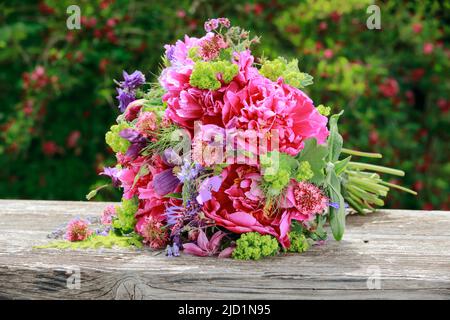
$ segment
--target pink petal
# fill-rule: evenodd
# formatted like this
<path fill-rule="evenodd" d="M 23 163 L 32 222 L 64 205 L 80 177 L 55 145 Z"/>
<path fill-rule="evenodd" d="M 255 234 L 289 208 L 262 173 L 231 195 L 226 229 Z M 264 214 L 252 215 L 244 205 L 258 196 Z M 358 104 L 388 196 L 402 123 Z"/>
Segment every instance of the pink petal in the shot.
<path fill-rule="evenodd" d="M 221 251 L 219 255 L 217 256 L 220 258 L 230 258 L 235 248 L 234 246 L 229 246 L 231 247 L 228 247 Z"/>
<path fill-rule="evenodd" d="M 211 238 L 209 242 L 209 246 L 208 247 L 209 251 L 214 253 L 218 251 L 222 238 L 226 235 L 225 233 L 221 231 L 217 231 Z"/>
<path fill-rule="evenodd" d="M 242 212 L 236 212 L 228 215 L 228 219 L 232 222 L 239 225 L 246 226 L 252 226 L 256 224 L 258 222 L 257 221 L 254 217 L 249 214 Z"/>
<path fill-rule="evenodd" d="M 193 243 L 185 243 L 187 244 L 183 244 L 183 251 L 184 253 L 193 255 L 198 256 L 208 256 L 208 253 L 204 251 L 196 245 Z"/>
<path fill-rule="evenodd" d="M 197 243 L 200 248 L 205 251 L 208 251 L 209 243 L 209 242 L 205 233 L 200 228 L 199 234 L 197 239 Z"/>

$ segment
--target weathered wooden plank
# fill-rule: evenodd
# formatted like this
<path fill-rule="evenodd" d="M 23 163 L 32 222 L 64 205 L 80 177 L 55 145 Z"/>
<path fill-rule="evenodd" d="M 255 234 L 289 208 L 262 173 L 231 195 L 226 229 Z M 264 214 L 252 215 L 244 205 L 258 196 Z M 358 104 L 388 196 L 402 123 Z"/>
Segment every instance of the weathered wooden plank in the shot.
<path fill-rule="evenodd" d="M 147 249 L 139 250 L 109 249 L 69 251 L 32 249 L 34 245 L 45 244 L 48 240 L 45 236 L 56 227 L 76 216 L 98 215 L 107 204 L 100 203 L 0 200 L 0 298 L 51 299 L 112 299 L 325 299 L 369 298 L 374 299 L 450 299 L 450 212 L 430 211 L 386 210 L 363 217 L 354 216 L 348 217 L 348 225 L 344 240 L 339 243 L 332 240 L 301 255 L 284 255 L 256 262 L 235 261 L 231 259 L 201 258 L 186 256 L 179 258 L 167 258 L 158 252 Z M 80 286 L 67 284 L 68 279 L 73 279 L 70 272 L 79 273 Z"/>

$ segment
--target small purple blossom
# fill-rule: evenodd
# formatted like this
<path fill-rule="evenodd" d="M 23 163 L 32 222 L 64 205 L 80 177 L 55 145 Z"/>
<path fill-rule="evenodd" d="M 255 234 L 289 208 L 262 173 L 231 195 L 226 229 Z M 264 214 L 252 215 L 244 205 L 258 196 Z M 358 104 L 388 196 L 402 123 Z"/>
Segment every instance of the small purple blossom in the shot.
<path fill-rule="evenodd" d="M 112 185 L 115 187 L 119 187 L 121 183 L 119 179 L 119 175 L 120 171 L 118 168 L 114 167 L 104 167 L 104 170 L 99 174 L 101 175 L 110 177 L 112 181 Z"/>
<path fill-rule="evenodd" d="M 165 150 L 164 151 L 162 155 L 162 159 L 167 165 L 172 166 L 178 166 L 182 164 L 182 159 L 179 154 L 172 149 L 173 148 L 169 148 Z"/>
<path fill-rule="evenodd" d="M 336 208 L 334 209 L 339 209 L 340 206 L 338 202 L 330 202 L 327 204 L 331 207 Z M 345 207 L 346 209 L 350 207 L 349 206 L 348 203 L 345 203 Z"/>
<path fill-rule="evenodd" d="M 166 255 L 169 257 L 176 257 L 180 256 L 180 250 L 177 244 L 173 244 L 173 246 L 169 246 L 169 244 L 166 249 Z"/>
<path fill-rule="evenodd" d="M 143 73 L 139 71 L 135 71 L 131 74 L 129 74 L 125 71 L 123 71 L 123 76 L 124 80 L 118 83 L 119 87 L 116 89 L 118 94 L 116 98 L 119 100 L 119 110 L 123 113 L 126 109 L 129 103 L 133 102 L 136 98 L 136 89 L 145 83 L 145 77 Z"/>
<path fill-rule="evenodd" d="M 166 56 L 171 63 L 174 61 L 174 56 L 175 46 L 173 45 L 165 45 L 164 47 L 166 50 Z"/>
<path fill-rule="evenodd" d="M 129 103 L 133 102 L 136 98 L 135 93 L 134 91 L 130 91 L 127 89 L 118 88 L 116 89 L 118 94 L 116 97 L 119 101 L 119 110 L 123 113 L 126 109 Z"/>
<path fill-rule="evenodd" d="M 194 164 L 188 163 L 190 162 L 185 162 L 181 167 L 180 171 L 177 174 L 177 176 L 182 183 L 184 183 L 188 181 L 192 181 L 197 178 L 199 174 L 203 169 L 201 165 L 196 163 Z"/>
<path fill-rule="evenodd" d="M 141 150 L 145 147 L 148 141 L 147 140 L 141 133 L 136 130 L 127 128 L 129 129 L 123 129 L 119 134 L 121 138 L 128 140 L 131 144 L 128 149 L 125 155 L 132 158 L 136 158 L 139 154 Z"/>
<path fill-rule="evenodd" d="M 131 91 L 136 89 L 140 86 L 144 84 L 146 80 L 144 74 L 140 71 L 136 70 L 131 74 L 129 74 L 125 71 L 123 71 L 123 75 L 124 81 L 120 83 L 122 87 L 127 89 Z"/>
<path fill-rule="evenodd" d="M 215 19 L 210 19 L 205 22 L 204 27 L 204 28 L 206 32 L 210 32 L 217 29 L 219 26 L 219 25 L 223 27 L 228 28 L 230 27 L 230 23 L 229 19 L 225 18 L 219 18 Z"/>
<path fill-rule="evenodd" d="M 199 204 L 203 204 L 204 203 L 212 198 L 212 194 L 211 191 L 217 192 L 219 189 L 222 183 L 222 177 L 220 176 L 213 176 L 213 177 L 205 179 L 200 185 L 199 189 L 199 193 L 196 199 Z"/>

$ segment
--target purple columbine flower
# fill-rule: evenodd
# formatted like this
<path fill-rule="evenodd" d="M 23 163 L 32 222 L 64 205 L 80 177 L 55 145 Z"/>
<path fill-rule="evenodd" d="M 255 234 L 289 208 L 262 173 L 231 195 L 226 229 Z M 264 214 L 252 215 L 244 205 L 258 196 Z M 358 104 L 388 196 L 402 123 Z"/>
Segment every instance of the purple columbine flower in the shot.
<path fill-rule="evenodd" d="M 121 137 L 129 141 L 131 144 L 128 149 L 125 155 L 132 158 L 136 158 L 139 154 L 142 149 L 146 146 L 148 142 L 146 138 L 139 132 L 133 129 L 124 129 L 119 133 L 120 137 Z"/>
<path fill-rule="evenodd" d="M 112 185 L 115 187 L 119 187 L 121 183 L 119 179 L 119 175 L 120 171 L 118 168 L 114 167 L 104 167 L 104 170 L 99 174 L 102 175 L 107 176 L 111 178 L 112 182 Z"/>
<path fill-rule="evenodd" d="M 136 70 L 131 74 L 129 74 L 125 71 L 123 71 L 123 75 L 124 81 L 118 83 L 120 87 L 116 89 L 118 94 L 116 98 L 119 100 L 119 110 L 123 113 L 126 109 L 129 103 L 133 102 L 136 98 L 136 89 L 145 83 L 145 75 L 141 72 Z"/>
<path fill-rule="evenodd" d="M 144 74 L 140 71 L 136 70 L 131 74 L 129 74 L 125 71 L 123 71 L 123 75 L 124 81 L 120 83 L 122 87 L 127 89 L 131 91 L 136 89 L 140 86 L 144 84 L 146 80 Z"/>
<path fill-rule="evenodd" d="M 217 192 L 219 189 L 222 183 L 222 177 L 220 176 L 213 176 L 213 177 L 205 179 L 200 185 L 199 189 L 199 193 L 196 199 L 199 204 L 203 204 L 204 203 L 212 198 L 212 194 L 211 191 Z"/>
<path fill-rule="evenodd" d="M 119 110 L 123 113 L 126 109 L 129 103 L 133 102 L 136 98 L 135 93 L 134 91 L 130 91 L 127 89 L 118 88 L 116 89 L 118 94 L 116 97 L 118 99 L 119 103 Z"/>

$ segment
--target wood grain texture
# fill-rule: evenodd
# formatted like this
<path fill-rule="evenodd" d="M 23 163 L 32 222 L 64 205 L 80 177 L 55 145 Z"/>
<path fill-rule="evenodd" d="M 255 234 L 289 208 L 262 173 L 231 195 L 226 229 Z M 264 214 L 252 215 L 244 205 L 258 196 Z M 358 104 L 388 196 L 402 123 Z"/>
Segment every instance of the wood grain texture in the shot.
<path fill-rule="evenodd" d="M 0 200 L 0 298 L 17 299 L 287 299 L 450 299 L 450 212 L 432 211 L 385 210 L 364 217 L 358 216 L 348 216 L 346 233 L 340 244 L 331 239 L 324 246 L 316 246 L 304 254 L 283 255 L 255 262 L 236 261 L 231 259 L 199 258 L 188 256 L 177 258 L 167 258 L 162 254 L 148 249 L 138 250 L 112 249 L 65 251 L 53 249 L 35 249 L 31 247 L 51 241 L 45 236 L 59 225 L 76 216 L 99 215 L 107 203 Z M 80 274 L 79 288 L 67 284 L 72 272 Z M 378 286 L 382 289 L 368 289 Z"/>

